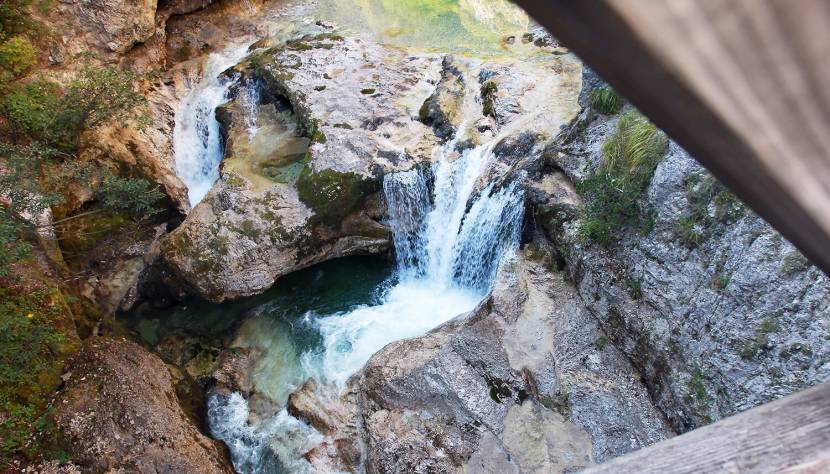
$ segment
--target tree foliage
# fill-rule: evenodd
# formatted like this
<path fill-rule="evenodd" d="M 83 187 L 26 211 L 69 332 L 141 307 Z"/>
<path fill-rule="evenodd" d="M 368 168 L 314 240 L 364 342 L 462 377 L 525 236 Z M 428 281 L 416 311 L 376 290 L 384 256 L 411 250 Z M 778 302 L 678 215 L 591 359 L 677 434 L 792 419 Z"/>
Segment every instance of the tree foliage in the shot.
<path fill-rule="evenodd" d="M 51 207 L 60 204 L 62 192 L 70 182 L 91 189 L 97 202 L 97 212 L 125 213 L 137 217 L 152 213 L 154 204 L 162 198 L 162 194 L 144 179 L 118 176 L 110 169 L 98 163 L 80 162 L 75 154 L 82 133 L 106 123 L 134 120 L 141 125 L 144 120 L 140 110 L 145 100 L 136 87 L 139 77 L 134 72 L 111 68 L 83 68 L 64 89 L 50 81 L 38 80 L 10 87 L 0 99 L 0 120 L 4 130 L 0 139 L 0 195 L 4 203 L 0 217 L 0 275 L 7 273 L 9 264 L 21 258 L 29 247 L 25 237 L 39 225 L 38 216 Z"/>
<path fill-rule="evenodd" d="M 9 79 L 16 77 L 23 73 L 37 62 L 37 53 L 34 47 L 29 40 L 21 36 L 16 36 L 0 43 L 0 69 L 2 69 L 5 77 Z"/>

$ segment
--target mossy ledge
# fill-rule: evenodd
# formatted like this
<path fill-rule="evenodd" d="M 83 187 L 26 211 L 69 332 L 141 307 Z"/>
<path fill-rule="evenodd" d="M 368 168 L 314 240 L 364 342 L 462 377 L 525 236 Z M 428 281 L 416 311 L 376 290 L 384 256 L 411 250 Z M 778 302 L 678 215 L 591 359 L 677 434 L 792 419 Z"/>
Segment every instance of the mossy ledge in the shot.
<path fill-rule="evenodd" d="M 360 205 L 366 196 L 380 190 L 379 180 L 352 172 L 340 172 L 329 169 L 315 172 L 308 163 L 304 167 L 296 184 L 300 199 L 314 211 L 316 218 L 321 222 L 328 225 L 335 225 Z"/>

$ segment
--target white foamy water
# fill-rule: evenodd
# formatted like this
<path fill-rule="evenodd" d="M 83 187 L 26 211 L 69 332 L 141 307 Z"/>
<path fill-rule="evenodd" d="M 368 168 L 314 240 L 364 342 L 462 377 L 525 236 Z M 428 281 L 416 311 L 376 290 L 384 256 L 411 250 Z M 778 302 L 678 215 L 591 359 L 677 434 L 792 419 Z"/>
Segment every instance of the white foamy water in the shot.
<path fill-rule="evenodd" d="M 358 307 L 346 312 L 326 315 L 309 313 L 304 318 L 314 323 L 322 338 L 321 347 L 305 352 L 298 362 L 302 370 L 286 382 L 296 387 L 307 377 L 315 377 L 325 389 L 335 393 L 344 387 L 349 377 L 361 369 L 371 356 L 386 345 L 397 340 L 419 336 L 458 315 L 471 311 L 488 292 L 503 257 L 518 245 L 523 211 L 523 192 L 519 189 L 517 180 L 497 190 L 491 185 L 478 190 L 476 185 L 492 159 L 491 146 L 485 145 L 467 151 L 456 161 L 443 160 L 426 169 L 386 175 L 384 182 L 384 191 L 389 207 L 388 222 L 394 235 L 397 257 L 397 280 L 385 290 L 378 305 Z M 214 395 L 211 399 L 212 413 L 209 420 L 215 436 L 220 439 L 229 439 L 236 469 L 243 473 L 266 472 L 255 466 L 261 465 L 265 449 L 292 473 L 310 469 L 310 465 L 292 453 L 302 453 L 297 444 L 306 445 L 308 441 L 297 433 L 314 432 L 305 424 L 282 411 L 266 421 L 240 423 L 242 415 L 247 416 L 247 407 L 243 410 L 238 399 Z M 237 437 L 262 441 L 252 442 L 236 442 Z M 448 153 L 454 145 L 449 143 L 443 150 Z"/>
<path fill-rule="evenodd" d="M 219 177 L 219 166 L 222 160 L 224 150 L 220 130 L 220 126 L 215 117 L 215 109 L 229 100 L 228 93 L 235 79 L 222 76 L 222 72 L 241 61 L 247 53 L 248 46 L 244 45 L 219 53 L 210 54 L 206 60 L 202 80 L 181 102 L 175 116 L 173 143 L 177 174 L 187 187 L 190 204 L 194 206 L 201 201 Z"/>

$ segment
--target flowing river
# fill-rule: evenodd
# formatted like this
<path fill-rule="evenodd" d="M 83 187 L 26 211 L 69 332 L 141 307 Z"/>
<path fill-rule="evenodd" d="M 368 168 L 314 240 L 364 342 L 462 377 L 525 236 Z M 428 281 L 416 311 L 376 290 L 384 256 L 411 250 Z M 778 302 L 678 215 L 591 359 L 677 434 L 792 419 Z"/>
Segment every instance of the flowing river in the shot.
<path fill-rule="evenodd" d="M 336 398 L 374 353 L 393 341 L 422 335 L 454 317 L 471 311 L 487 294 L 502 261 L 518 246 L 525 197 L 519 179 L 489 183 L 487 178 L 496 139 L 457 154 L 456 146 L 464 137 L 461 131 L 456 139 L 439 147 L 431 166 L 386 175 L 382 187 L 388 206 L 387 223 L 394 237 L 396 263 L 390 274 L 369 263 L 362 274 L 354 260 L 335 262 L 280 279 L 278 288 L 241 305 L 197 305 L 184 313 L 199 313 L 203 320 L 216 313 L 216 333 L 234 332 L 229 345 L 258 351 L 252 377 L 256 395 L 247 400 L 242 394 L 217 391 L 208 393 L 208 421 L 212 435 L 228 444 L 235 469 L 242 473 L 303 472 L 311 469 L 303 454 L 322 441 L 322 436 L 304 422 L 291 416 L 285 408 L 289 394 L 313 378 L 322 397 Z M 321 2 L 321 12 L 340 12 L 337 21 L 348 29 L 362 31 L 401 47 L 462 53 L 477 47 L 497 51 L 506 32 L 527 30 L 526 15 L 505 1 L 415 2 L 337 1 Z M 178 173 L 188 188 L 191 205 L 199 204 L 217 179 L 224 152 L 221 132 L 214 110 L 228 100 L 235 78 L 222 72 L 246 57 L 247 44 L 211 56 L 204 67 L 203 78 L 181 102 L 174 130 L 174 146 Z M 251 137 L 261 131 L 256 121 L 256 96 L 242 102 L 251 104 L 246 123 Z M 436 19 L 435 32 L 419 30 L 411 19 L 423 14 Z M 335 279 L 338 290 L 314 286 Z M 382 29 L 384 15 L 392 15 L 397 21 Z M 155 325 L 149 333 L 164 331 Z M 482 108 L 473 98 L 472 108 Z"/>
<path fill-rule="evenodd" d="M 327 314 L 309 311 L 295 322 L 306 332 L 316 333 L 315 343 L 296 351 L 286 360 L 284 347 L 274 347 L 271 341 L 253 341 L 253 345 L 270 353 L 261 359 L 273 364 L 255 373 L 255 384 L 271 388 L 269 395 L 283 406 L 290 392 L 311 376 L 334 395 L 343 389 L 349 377 L 359 370 L 372 355 L 390 342 L 420 335 L 458 315 L 471 311 L 487 293 L 502 259 L 517 246 L 523 211 L 523 194 L 516 181 L 499 189 L 477 186 L 492 157 L 490 143 L 466 151 L 455 161 L 444 158 L 428 169 L 386 175 L 383 188 L 389 205 L 388 223 L 393 230 L 397 259 L 393 277 L 379 285 L 377 303 L 357 305 L 349 310 Z M 307 466 L 301 455 L 322 439 L 313 429 L 291 416 L 283 409 L 271 417 L 252 422 L 247 401 L 240 394 L 215 394 L 209 398 L 209 422 L 213 435 L 230 445 L 235 467 L 241 472 L 301 471 Z M 256 320 L 247 332 L 254 337 L 274 333 L 262 327 L 269 324 L 267 319 Z M 445 153 L 453 149 L 455 142 L 444 146 Z"/>

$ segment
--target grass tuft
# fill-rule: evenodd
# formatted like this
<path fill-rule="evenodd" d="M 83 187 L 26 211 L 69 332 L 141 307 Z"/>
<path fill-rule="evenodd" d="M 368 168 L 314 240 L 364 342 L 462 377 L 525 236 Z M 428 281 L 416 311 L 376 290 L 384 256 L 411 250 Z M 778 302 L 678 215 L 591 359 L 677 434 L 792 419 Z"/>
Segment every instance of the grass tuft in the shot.
<path fill-rule="evenodd" d="M 591 91 L 589 95 L 589 102 L 591 107 L 601 113 L 607 115 L 613 115 L 618 113 L 622 108 L 624 104 L 624 100 L 615 90 L 608 88 L 599 88 Z"/>
<path fill-rule="evenodd" d="M 628 112 L 621 116 L 614 133 L 603 146 L 604 157 L 602 164 L 584 180 L 577 185 L 577 190 L 585 199 L 585 218 L 580 229 L 581 235 L 589 240 L 604 246 L 614 243 L 619 237 L 618 232 L 627 226 L 645 227 L 643 222 L 653 218 L 647 210 L 640 208 L 640 196 L 650 182 L 657 164 L 667 151 L 668 140 L 663 132 L 641 115 L 635 112 Z"/>

